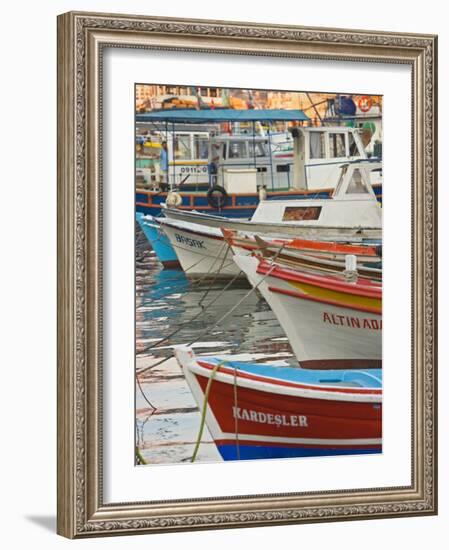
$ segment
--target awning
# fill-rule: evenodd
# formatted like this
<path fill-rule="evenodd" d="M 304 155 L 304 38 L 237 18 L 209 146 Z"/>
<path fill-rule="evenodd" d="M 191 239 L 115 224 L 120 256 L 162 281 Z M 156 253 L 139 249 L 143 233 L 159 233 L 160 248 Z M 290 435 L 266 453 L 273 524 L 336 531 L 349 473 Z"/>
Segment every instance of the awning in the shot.
<path fill-rule="evenodd" d="M 290 121 L 306 121 L 310 119 L 302 110 L 286 109 L 204 109 L 200 110 L 192 109 L 170 109 L 136 114 L 136 122 L 159 122 L 182 123 L 204 123 L 223 122 Z"/>

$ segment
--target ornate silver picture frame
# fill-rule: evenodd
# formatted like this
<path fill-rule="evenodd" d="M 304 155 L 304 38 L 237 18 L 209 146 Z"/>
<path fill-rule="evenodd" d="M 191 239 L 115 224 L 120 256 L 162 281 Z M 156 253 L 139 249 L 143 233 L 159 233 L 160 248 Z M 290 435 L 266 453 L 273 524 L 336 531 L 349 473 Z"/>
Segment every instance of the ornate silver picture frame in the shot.
<path fill-rule="evenodd" d="M 68 538 L 190 530 L 426 515 L 437 514 L 437 173 L 437 37 L 429 35 L 265 25 L 260 24 L 71 12 L 58 17 L 58 533 Z M 267 494 L 233 495 L 200 498 L 154 499 L 149 488 L 147 501 L 106 502 L 104 498 L 103 319 L 104 300 L 103 219 L 103 59 L 106 48 L 210 53 L 220 55 L 256 56 L 406 65 L 411 69 L 411 159 L 411 267 L 412 309 L 402 313 L 411 319 L 411 350 L 404 350 L 404 362 L 411 356 L 411 442 L 410 455 L 411 485 L 402 486 Z"/>

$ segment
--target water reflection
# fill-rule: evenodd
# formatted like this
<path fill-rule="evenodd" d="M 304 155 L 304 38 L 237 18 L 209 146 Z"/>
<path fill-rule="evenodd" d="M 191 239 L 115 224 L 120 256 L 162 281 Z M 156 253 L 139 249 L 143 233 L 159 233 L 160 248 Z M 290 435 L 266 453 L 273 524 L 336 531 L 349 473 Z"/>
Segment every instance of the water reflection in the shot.
<path fill-rule="evenodd" d="M 199 354 L 232 356 L 237 359 L 270 362 L 282 364 L 296 364 L 286 337 L 270 308 L 257 292 L 252 292 L 232 314 L 216 327 L 216 322 L 246 295 L 251 288 L 243 278 L 222 293 L 225 283 L 191 283 L 181 271 L 163 270 L 152 252 L 144 245 L 136 248 L 136 370 L 144 373 L 139 376 L 140 388 L 136 386 L 136 440 L 143 457 L 148 463 L 177 463 L 190 460 L 198 432 L 200 417 L 199 411 L 177 363 L 173 357 L 172 346 L 194 342 L 195 352 Z M 205 431 L 197 462 L 221 460 L 209 434 Z M 162 338 L 168 339 L 158 345 Z"/>

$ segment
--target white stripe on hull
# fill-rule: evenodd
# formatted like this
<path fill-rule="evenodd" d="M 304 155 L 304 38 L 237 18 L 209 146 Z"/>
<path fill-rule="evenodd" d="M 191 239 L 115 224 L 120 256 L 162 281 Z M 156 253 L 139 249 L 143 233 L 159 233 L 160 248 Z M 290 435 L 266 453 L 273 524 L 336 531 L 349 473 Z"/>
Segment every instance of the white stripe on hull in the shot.
<path fill-rule="evenodd" d="M 220 430 L 220 434 L 215 437 L 215 434 L 212 434 L 217 440 L 238 440 L 257 441 L 271 443 L 283 443 L 311 445 L 317 445 L 348 446 L 378 445 L 382 444 L 382 438 L 374 438 L 370 439 L 366 438 L 354 439 L 306 438 L 280 437 L 239 433 L 237 438 L 235 433 L 227 433 Z"/>
<path fill-rule="evenodd" d="M 268 378 L 264 381 L 258 380 L 256 381 L 238 376 L 238 386 L 266 393 L 282 396 L 291 396 L 301 398 L 314 399 L 343 402 L 374 403 L 378 404 L 382 402 L 382 395 L 363 392 L 363 389 L 358 388 L 352 393 L 347 393 L 331 391 L 326 391 L 326 387 L 318 388 L 293 387 L 286 385 L 279 385 L 271 383 Z M 235 384 L 234 376 L 230 374 L 218 371 L 214 374 L 214 380 L 223 383 L 231 385 Z M 194 373 L 209 378 L 212 370 L 203 367 L 197 363 L 191 363 L 189 369 Z M 329 384 L 328 388 L 333 387 Z"/>

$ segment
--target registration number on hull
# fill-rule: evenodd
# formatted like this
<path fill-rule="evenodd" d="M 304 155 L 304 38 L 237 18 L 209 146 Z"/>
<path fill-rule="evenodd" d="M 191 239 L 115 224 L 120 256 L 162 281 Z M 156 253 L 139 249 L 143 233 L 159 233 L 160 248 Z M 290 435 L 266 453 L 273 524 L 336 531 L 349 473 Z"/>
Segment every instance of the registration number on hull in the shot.
<path fill-rule="evenodd" d="M 204 241 L 187 237 L 184 236 L 177 233 L 175 233 L 175 237 L 177 241 L 181 244 L 200 249 L 204 249 L 206 248 L 204 245 Z"/>

